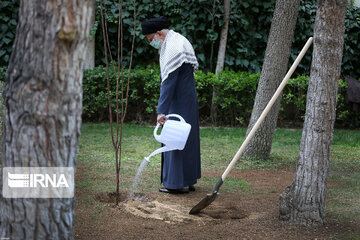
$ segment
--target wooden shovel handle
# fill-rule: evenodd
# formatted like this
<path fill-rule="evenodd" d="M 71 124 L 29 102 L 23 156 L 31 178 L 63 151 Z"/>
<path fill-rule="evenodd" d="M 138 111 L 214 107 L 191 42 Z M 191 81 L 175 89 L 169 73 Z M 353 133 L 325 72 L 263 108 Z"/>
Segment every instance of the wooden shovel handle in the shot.
<path fill-rule="evenodd" d="M 313 37 L 310 37 L 306 43 L 296 59 L 287 73 L 273 96 L 263 111 L 259 118 L 242 144 L 235 156 L 234 156 L 232 160 L 221 177 L 223 181 L 224 181 L 235 164 L 241 156 L 247 146 L 257 130 L 270 110 L 273 105 L 279 96 L 281 92 L 285 86 L 287 82 L 293 73 L 303 57 L 312 43 L 313 41 Z"/>

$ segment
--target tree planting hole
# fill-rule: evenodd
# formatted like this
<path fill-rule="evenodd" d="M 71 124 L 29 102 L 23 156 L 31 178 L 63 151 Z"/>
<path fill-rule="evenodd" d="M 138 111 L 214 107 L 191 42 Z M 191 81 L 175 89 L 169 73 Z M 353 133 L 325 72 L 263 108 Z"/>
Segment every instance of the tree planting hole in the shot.
<path fill-rule="evenodd" d="M 246 218 L 248 217 L 248 214 L 243 211 L 239 209 L 213 209 L 209 210 L 204 210 L 203 213 L 204 214 L 214 219 L 232 219 L 234 220 Z"/>

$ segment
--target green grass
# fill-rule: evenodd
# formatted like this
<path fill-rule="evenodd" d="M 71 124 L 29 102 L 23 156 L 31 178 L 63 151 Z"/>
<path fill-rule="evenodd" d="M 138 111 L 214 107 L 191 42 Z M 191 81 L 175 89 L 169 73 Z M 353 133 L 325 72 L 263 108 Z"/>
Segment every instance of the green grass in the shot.
<path fill-rule="evenodd" d="M 333 216 L 341 220 L 351 221 L 355 219 L 360 219 L 360 173 L 358 170 L 357 172 L 347 173 L 336 173 L 330 176 L 330 179 L 339 181 L 340 184 L 329 188 L 327 196 L 329 200 L 328 202 L 327 209 L 328 215 Z"/>
<path fill-rule="evenodd" d="M 109 190 L 114 189 L 115 169 L 115 158 L 110 133 L 109 124 L 84 124 L 82 128 L 82 133 L 79 145 L 79 151 L 78 158 L 81 163 L 88 170 L 96 172 L 98 177 L 97 179 L 93 179 L 91 174 L 84 174 L 84 179 L 79 183 L 80 187 L 89 187 L 94 190 L 103 189 Z M 200 132 L 201 142 L 202 171 L 224 171 L 241 145 L 244 139 L 246 129 L 242 128 L 221 128 L 201 128 Z M 136 124 L 126 124 L 124 130 L 122 150 L 121 177 L 121 188 L 128 189 L 139 165 L 144 157 L 149 155 L 154 150 L 161 146 L 153 137 L 153 127 L 134 125 Z M 296 151 L 297 145 L 291 148 L 277 147 L 272 155 L 270 160 L 266 161 L 242 159 L 236 164 L 235 169 L 257 169 L 286 167 L 294 164 L 297 157 Z M 159 185 L 160 173 L 160 155 L 157 155 L 152 158 L 150 163 L 145 169 L 143 175 L 143 180 L 139 186 L 144 191 L 150 191 L 153 186 Z M 215 184 L 220 175 L 213 181 L 202 179 L 202 186 L 210 188 Z M 300 131 L 291 134 L 286 138 L 298 138 L 294 134 L 301 135 Z M 234 186 L 230 184 L 231 180 L 227 180 L 227 185 Z M 275 144 L 280 145 L 276 141 Z M 235 190 L 238 188 L 231 188 Z"/>
<path fill-rule="evenodd" d="M 360 130 L 335 130 L 331 150 L 331 170 L 329 179 L 340 183 L 331 185 L 328 189 L 327 215 L 342 220 L 360 219 Z M 78 167 L 82 170 L 81 179 L 77 179 L 76 187 L 85 191 L 96 192 L 115 190 L 115 158 L 110 133 L 109 124 L 88 124 L 82 126 L 78 158 L 79 162 Z M 222 173 L 230 162 L 242 143 L 246 132 L 246 128 L 230 128 L 221 127 L 217 128 L 200 128 L 202 167 L 202 172 L 212 172 L 217 171 Z M 129 190 L 137 169 L 144 157 L 149 155 L 153 151 L 161 146 L 153 137 L 153 127 L 130 124 L 124 126 L 120 183 L 121 190 Z M 240 159 L 234 169 L 283 169 L 295 171 L 302 131 L 301 129 L 277 129 L 274 137 L 270 159 L 266 161 L 251 159 Z M 138 186 L 138 191 L 146 193 L 156 191 L 160 184 L 160 155 L 155 155 L 145 169 L 141 180 Z M 222 191 L 256 194 L 250 185 L 242 179 L 229 177 L 222 187 Z M 221 174 L 211 177 L 204 176 L 197 185 L 201 188 L 211 190 L 218 180 Z"/>

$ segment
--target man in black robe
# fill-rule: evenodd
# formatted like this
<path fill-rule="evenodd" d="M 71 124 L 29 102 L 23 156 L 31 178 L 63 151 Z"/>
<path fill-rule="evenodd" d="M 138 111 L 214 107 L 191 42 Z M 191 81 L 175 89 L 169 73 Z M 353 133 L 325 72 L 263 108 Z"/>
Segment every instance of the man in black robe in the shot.
<path fill-rule="evenodd" d="M 169 22 L 165 17 L 160 17 L 142 21 L 142 33 L 146 36 L 149 41 L 150 45 L 159 50 L 160 60 L 161 84 L 160 97 L 158 103 L 157 114 L 157 122 L 162 124 L 167 120 L 166 115 L 174 113 L 181 115 L 191 126 L 191 130 L 184 150 L 175 150 L 163 153 L 162 170 L 162 181 L 164 188 L 158 189 L 162 192 L 173 193 L 185 193 L 195 190 L 194 185 L 201 176 L 200 140 L 199 135 L 199 125 L 197 96 L 194 79 L 194 73 L 198 67 L 198 63 L 192 46 L 188 40 L 180 34 L 172 30 L 168 30 Z"/>

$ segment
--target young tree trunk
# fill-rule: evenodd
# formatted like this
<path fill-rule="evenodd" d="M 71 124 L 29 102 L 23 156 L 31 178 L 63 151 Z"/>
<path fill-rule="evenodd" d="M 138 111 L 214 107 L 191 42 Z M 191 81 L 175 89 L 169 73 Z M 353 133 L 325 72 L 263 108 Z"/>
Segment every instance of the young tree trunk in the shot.
<path fill-rule="evenodd" d="M 90 28 L 90 20 L 92 12 L 90 0 L 86 1 L 60 0 L 56 1 L 40 0 L 21 1 L 19 13 L 19 19 L 14 47 L 8 68 L 8 74 L 3 92 L 4 102 L 4 127 L 3 138 L 2 167 L 76 167 L 76 158 L 80 133 L 82 106 L 82 68 L 84 60 L 84 56 Z M 75 198 L 3 198 L 0 193 L 0 238 L 19 239 L 74 239 L 73 227 Z"/>
<path fill-rule="evenodd" d="M 228 31 L 229 27 L 230 15 L 230 5 L 231 1 L 229 0 L 224 0 L 224 25 L 222 26 L 220 38 L 219 48 L 218 52 L 216 69 L 215 73 L 217 74 L 218 72 L 223 70 L 224 66 L 225 57 L 227 42 Z"/>
<path fill-rule="evenodd" d="M 95 33 L 91 40 L 89 38 L 89 41 L 87 45 L 85 56 L 85 60 L 83 68 L 86 69 L 93 69 L 95 66 Z M 93 28 L 95 21 L 96 0 L 91 0 L 92 6 L 93 11 L 91 15 L 92 15 L 90 22 L 91 26 L 91 28 Z"/>
<path fill-rule="evenodd" d="M 340 76 L 341 64 L 344 40 L 344 25 L 347 2 L 346 0 L 318 0 L 317 12 L 314 29 L 314 48 L 307 99 L 306 115 L 303 129 L 299 155 L 295 179 L 291 185 L 287 187 L 280 197 L 280 219 L 289 221 L 293 223 L 309 225 L 325 224 L 325 202 L 329 169 L 330 147 L 332 140 L 333 129 L 336 115 L 336 104 L 338 84 Z"/>
<path fill-rule="evenodd" d="M 221 31 L 219 48 L 218 52 L 217 63 L 215 72 L 216 76 L 220 71 L 222 71 L 224 67 L 225 56 L 227 41 L 228 32 L 230 17 L 230 0 L 224 0 L 224 24 Z M 217 96 L 217 90 L 215 86 L 213 89 L 212 97 L 211 110 L 210 116 L 211 115 L 212 124 L 216 125 L 217 121 L 217 105 L 215 102 L 215 100 Z"/>
<path fill-rule="evenodd" d="M 286 73 L 288 66 L 288 62 L 291 50 L 291 46 L 299 8 L 300 0 L 277 0 L 273 17 L 262 70 L 258 86 L 253 109 L 247 132 L 247 135 L 249 133 L 269 101 L 275 92 Z M 268 159 L 270 154 L 272 143 L 277 121 L 279 109 L 280 109 L 281 95 L 273 106 L 262 124 L 247 147 L 244 152 L 244 156 L 263 159 Z"/>
<path fill-rule="evenodd" d="M 209 10 L 211 17 L 211 31 L 214 32 L 215 24 L 215 15 L 217 6 L 216 5 L 216 0 L 213 0 L 212 8 L 211 13 Z M 213 71 L 213 59 L 214 45 L 214 41 L 216 40 L 210 39 L 211 43 L 210 54 L 210 61 L 209 65 L 210 67 L 210 71 Z"/>

